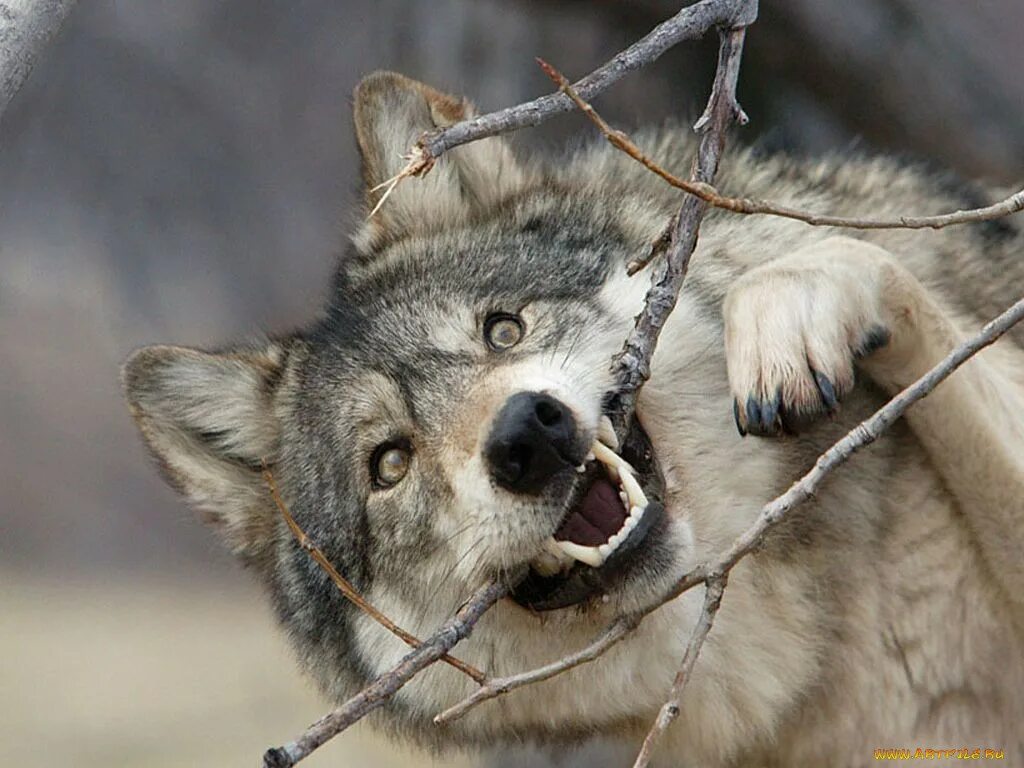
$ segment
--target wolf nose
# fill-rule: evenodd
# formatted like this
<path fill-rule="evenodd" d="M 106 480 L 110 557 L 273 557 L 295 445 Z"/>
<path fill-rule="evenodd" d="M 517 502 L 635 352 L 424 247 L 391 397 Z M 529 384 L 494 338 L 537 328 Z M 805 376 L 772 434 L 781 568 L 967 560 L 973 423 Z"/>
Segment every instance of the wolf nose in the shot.
<path fill-rule="evenodd" d="M 492 476 L 499 485 L 513 492 L 528 494 L 540 494 L 552 477 L 564 468 L 580 463 L 571 459 L 572 455 L 581 452 L 577 444 L 577 426 L 570 410 L 557 399 L 542 393 L 522 392 L 509 398 L 496 418 L 485 448 L 485 454 Z"/>

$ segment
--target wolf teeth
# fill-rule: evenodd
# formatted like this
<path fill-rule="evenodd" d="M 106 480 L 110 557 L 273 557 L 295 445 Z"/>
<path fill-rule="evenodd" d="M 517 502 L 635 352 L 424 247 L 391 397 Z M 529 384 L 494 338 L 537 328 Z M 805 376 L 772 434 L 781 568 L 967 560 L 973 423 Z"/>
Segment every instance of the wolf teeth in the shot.
<path fill-rule="evenodd" d="M 561 558 L 568 557 L 594 567 L 600 567 L 632 532 L 642 519 L 645 509 L 634 505 L 619 531 L 599 546 L 586 546 L 567 541 L 561 541 L 550 538 L 546 543 L 546 550 L 542 555 L 550 558 L 553 552 L 557 552 L 557 556 Z M 550 559 L 537 558 L 532 564 L 542 575 L 552 575 L 556 572 Z M 564 568 L 565 563 L 564 559 L 558 568 Z"/>
<path fill-rule="evenodd" d="M 595 547 L 579 545 L 573 542 L 565 541 L 556 541 L 557 545 L 561 548 L 564 553 L 577 560 L 596 568 L 603 564 L 605 557 L 599 552 L 599 547 Z"/>
<path fill-rule="evenodd" d="M 648 502 L 647 498 L 639 484 L 630 472 L 620 472 L 620 481 L 631 501 L 631 506 L 635 505 L 641 508 L 645 508 Z"/>
<path fill-rule="evenodd" d="M 617 480 L 628 497 L 628 502 L 624 502 L 627 509 L 634 506 L 645 507 L 649 501 L 634 476 L 635 471 L 632 466 L 605 444 L 598 440 L 592 444 L 592 454 L 608 469 L 610 474 L 614 471 L 613 479 Z"/>
<path fill-rule="evenodd" d="M 608 446 L 614 451 L 619 450 L 619 443 L 610 418 L 603 413 L 598 424 L 598 440 Z"/>
<path fill-rule="evenodd" d="M 543 576 L 551 576 L 567 568 L 574 561 L 579 561 L 596 568 L 601 566 L 633 531 L 640 521 L 648 504 L 648 500 L 639 483 L 634 477 L 635 469 L 614 451 L 618 443 L 608 418 L 603 416 L 598 429 L 599 439 L 594 442 L 584 464 L 576 468 L 577 472 L 585 473 L 585 463 L 594 460 L 600 461 L 611 478 L 620 485 L 619 497 L 628 514 L 620 529 L 604 543 L 598 546 L 587 546 L 568 541 L 558 541 L 552 537 L 546 541 L 546 550 L 532 562 L 532 566 Z"/>

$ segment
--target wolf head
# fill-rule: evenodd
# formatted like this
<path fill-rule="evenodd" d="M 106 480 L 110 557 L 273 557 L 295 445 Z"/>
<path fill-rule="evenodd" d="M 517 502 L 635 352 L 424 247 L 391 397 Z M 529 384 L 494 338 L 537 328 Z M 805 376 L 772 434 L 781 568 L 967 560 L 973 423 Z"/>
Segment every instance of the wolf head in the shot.
<path fill-rule="evenodd" d="M 726 462 L 721 446 L 731 428 L 716 314 L 683 305 L 677 313 L 689 332 L 675 339 L 661 388 L 649 386 L 630 438 L 620 451 L 603 418 L 614 386 L 609 367 L 643 301 L 647 278 L 626 279 L 623 264 L 643 251 L 662 228 L 669 209 L 605 178 L 604 167 L 576 176 L 519 164 L 502 141 L 492 138 L 450 151 L 425 178 L 405 180 L 360 228 L 333 281 L 326 307 L 310 326 L 290 336 L 210 352 L 159 345 L 137 351 L 124 366 L 124 382 L 133 416 L 169 482 L 199 508 L 232 549 L 263 576 L 301 656 L 326 690 L 339 699 L 401 655 L 403 647 L 349 606 L 288 533 L 260 475 L 269 466 L 295 519 L 341 572 L 379 607 L 412 632 L 427 635 L 486 577 L 500 577 L 515 585 L 514 598 L 489 612 L 463 655 L 490 669 L 523 669 L 579 646 L 611 615 L 649 603 L 695 558 L 691 522 L 679 509 L 681 452 Z M 354 112 L 369 211 L 404 163 L 402 156 L 424 132 L 470 116 L 469 104 L 389 72 L 365 79 L 356 90 Z M 633 693 L 582 706 L 577 688 L 468 727 L 480 738 L 546 733 L 562 736 L 642 720 L 658 705 L 683 631 L 674 626 L 664 660 L 621 663 Z M 409 724 L 424 723 L 468 685 L 453 672 L 431 670 L 427 684 L 409 686 L 391 707 Z M 688 431 L 696 442 L 667 438 L 690 418 L 703 419 L 708 399 L 717 403 L 713 422 Z M 704 542 L 733 535 L 739 524 L 719 524 Z M 644 624 L 655 635 L 666 627 L 653 618 Z"/>

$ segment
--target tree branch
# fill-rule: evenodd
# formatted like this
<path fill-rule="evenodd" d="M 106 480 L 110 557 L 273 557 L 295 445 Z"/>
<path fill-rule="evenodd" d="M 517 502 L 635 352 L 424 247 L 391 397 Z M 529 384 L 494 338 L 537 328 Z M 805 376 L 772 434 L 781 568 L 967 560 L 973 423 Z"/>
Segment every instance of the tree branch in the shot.
<path fill-rule="evenodd" d="M 608 627 L 598 640 L 580 651 L 537 669 L 503 678 L 488 679 L 480 688 L 467 698 L 434 717 L 435 724 L 444 724 L 461 718 L 466 712 L 482 702 L 496 697 L 516 688 L 542 681 L 597 658 L 635 629 L 643 618 L 641 613 L 621 617 Z"/>
<path fill-rule="evenodd" d="M 286 745 L 267 750 L 263 758 L 263 768 L 289 768 L 306 757 L 329 740 L 382 705 L 419 672 L 439 660 L 460 641 L 470 635 L 477 621 L 492 605 L 507 594 L 508 586 L 496 582 L 488 582 L 478 589 L 459 611 L 432 636 L 408 654 L 392 669 L 381 675 L 342 705 L 313 724 L 296 740 Z"/>
<path fill-rule="evenodd" d="M 988 206 L 934 215 L 904 215 L 886 218 L 878 217 L 853 217 L 816 213 L 765 200 L 722 195 L 712 184 L 679 177 L 669 171 L 639 148 L 627 133 L 611 127 L 592 106 L 565 79 L 556 73 L 563 91 L 601 132 L 609 143 L 635 160 L 673 187 L 695 196 L 712 206 L 736 213 L 754 215 L 770 215 L 797 220 L 815 226 L 827 226 L 860 229 L 940 229 L 954 225 L 983 222 L 1004 217 L 1024 210 L 1024 189 L 1018 191 L 1003 200 Z M 633 261 L 628 267 L 629 274 L 634 274 L 667 248 L 670 228 L 655 241 L 651 253 L 646 259 Z M 744 124 L 747 116 L 737 106 L 739 123 Z M 701 126 L 708 117 L 706 112 L 694 128 Z"/>
<path fill-rule="evenodd" d="M 856 451 L 873 442 L 915 403 L 925 397 L 964 363 L 1024 319 L 1024 299 L 1021 299 L 971 337 L 961 343 L 933 368 L 894 397 L 870 417 L 855 427 L 817 459 L 816 464 L 784 493 L 764 506 L 753 524 L 715 561 L 698 565 L 680 578 L 658 602 L 642 613 L 617 619 L 587 646 L 562 660 L 535 670 L 488 682 L 484 687 L 497 691 L 492 695 L 470 697 L 441 714 L 443 721 L 462 715 L 478 703 L 529 684 L 550 678 L 569 668 L 595 660 L 622 637 L 624 624 L 632 630 L 646 615 L 701 583 L 711 583 L 724 578 L 741 559 L 759 547 L 768 531 L 784 519 L 789 512 L 810 498 L 827 475 L 850 458 Z M 694 633 L 702 631 L 700 620 Z"/>
<path fill-rule="evenodd" d="M 273 475 L 264 461 L 263 476 L 273 500 L 278 508 L 288 527 L 300 546 L 327 574 L 345 597 L 364 612 L 411 647 L 416 648 L 422 645 L 422 641 L 400 627 L 366 600 L 347 579 L 342 576 L 302 529 L 294 519 L 279 493 Z M 481 685 L 486 677 L 480 670 L 445 653 L 440 659 L 462 672 Z"/>
<path fill-rule="evenodd" d="M 0 120 L 9 103 L 27 78 L 42 51 L 59 30 L 76 0 L 0 0 Z"/>
<path fill-rule="evenodd" d="M 691 635 L 683 659 L 674 680 L 669 700 L 662 707 L 657 718 L 645 738 L 633 768 L 645 768 L 649 763 L 657 740 L 678 716 L 682 691 L 689 679 L 698 656 L 711 629 L 720 604 L 727 581 L 727 572 L 707 577 L 706 581 L 705 598 L 701 615 Z"/>
<path fill-rule="evenodd" d="M 674 16 L 654 28 L 650 33 L 574 84 L 575 90 L 590 99 L 605 90 L 626 75 L 653 62 L 665 52 L 682 41 L 698 39 L 714 27 L 730 28 L 748 26 L 757 16 L 757 3 L 746 0 L 702 0 L 683 9 Z M 572 101 L 562 92 L 541 97 L 529 102 L 471 119 L 426 135 L 417 143 L 431 163 L 450 149 L 475 140 L 540 124 L 555 115 L 569 111 L 573 108 Z"/>
<path fill-rule="evenodd" d="M 617 435 L 622 439 L 634 415 L 638 391 L 650 375 L 650 364 L 660 332 L 676 303 L 697 240 L 699 226 L 709 205 L 739 212 L 785 216 L 811 224 L 865 228 L 934 228 L 972 221 L 984 221 L 1024 209 L 1024 190 L 989 208 L 928 217 L 901 217 L 889 220 L 869 220 L 811 214 L 769 202 L 721 196 L 713 185 L 729 124 L 747 120 L 734 97 L 746 26 L 757 17 L 757 0 L 703 0 L 687 8 L 574 85 L 542 62 L 561 92 L 424 135 L 412 149 L 405 169 L 383 185 L 390 189 L 409 176 L 425 174 L 445 151 L 466 143 L 541 122 L 576 105 L 600 126 L 608 139 L 672 185 L 689 193 L 656 247 L 666 256 L 653 278 L 643 310 L 613 366 L 619 390 L 611 412 Z M 807 500 L 827 474 L 869 443 L 973 354 L 996 339 L 1024 315 L 1024 299 L 953 351 L 945 360 L 855 428 L 818 459 L 814 467 L 783 494 L 763 507 L 755 522 L 716 561 L 697 565 L 646 611 L 616 618 L 588 647 L 530 672 L 491 680 L 472 668 L 462 670 L 482 684 L 471 696 L 435 717 L 439 723 L 455 720 L 477 704 L 596 659 L 636 628 L 647 614 L 702 582 L 706 587 L 704 608 L 691 636 L 669 696 L 650 732 L 635 765 L 646 766 L 656 741 L 678 714 L 681 698 L 715 618 L 732 566 L 762 543 L 765 534 L 792 509 Z M 586 101 L 628 73 L 647 64 L 677 42 L 699 36 L 713 26 L 722 26 L 718 65 L 707 109 L 694 128 L 702 135 L 688 181 L 675 177 L 641 152 L 624 133 L 610 129 Z M 446 656 L 448 650 L 469 633 L 482 614 L 509 590 L 493 581 L 483 587 L 443 628 L 339 708 L 311 726 L 297 741 L 264 754 L 264 768 L 294 765 L 333 736 L 378 707 L 421 670 Z M 312 556 L 316 549 L 307 540 L 303 545 Z M 406 641 L 414 645 L 420 641 L 410 635 Z"/>
<path fill-rule="evenodd" d="M 592 99 L 628 74 L 650 64 L 681 41 L 698 39 L 713 28 L 735 28 L 749 25 L 757 17 L 757 0 L 699 0 L 660 24 L 644 37 L 574 84 L 573 88 L 585 98 Z M 562 91 L 527 102 L 473 118 L 424 134 L 407 155 L 407 165 L 393 178 L 382 184 L 390 192 L 402 179 L 427 173 L 444 153 L 456 147 L 485 138 L 540 124 L 554 116 L 574 109 L 573 101 Z"/>
<path fill-rule="evenodd" d="M 612 411 L 612 420 L 621 441 L 627 431 L 635 409 L 638 391 L 650 375 L 650 364 L 662 329 L 677 301 L 697 241 L 699 226 L 708 207 L 706 202 L 696 197 L 688 196 L 683 199 L 679 212 L 674 220 L 673 230 L 660 273 L 653 278 L 643 309 L 626 340 L 622 351 L 613 363 L 618 389 Z M 718 64 L 710 97 L 704 114 L 695 128 L 702 134 L 691 174 L 691 182 L 706 184 L 713 182 L 724 146 L 726 131 L 733 121 L 743 119 L 735 94 L 745 33 L 742 27 L 720 33 Z M 748 4 L 756 17 L 756 1 Z"/>

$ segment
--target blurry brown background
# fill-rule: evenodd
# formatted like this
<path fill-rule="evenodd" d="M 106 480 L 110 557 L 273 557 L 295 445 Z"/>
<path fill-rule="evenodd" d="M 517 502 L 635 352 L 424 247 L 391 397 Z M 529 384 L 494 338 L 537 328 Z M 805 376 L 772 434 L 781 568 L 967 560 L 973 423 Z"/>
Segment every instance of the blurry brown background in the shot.
<path fill-rule="evenodd" d="M 532 60 L 540 54 L 574 77 L 590 70 L 679 7 L 668 0 L 588 2 L 582 0 L 89 0 L 82 2 L 0 124 L 0 619 L 0 738 L 6 763 L 24 766 L 254 766 L 263 748 L 291 737 L 325 707 L 302 680 L 256 591 L 149 468 L 119 396 L 118 364 L 133 347 L 153 341 L 205 345 L 304 322 L 319 304 L 347 225 L 358 178 L 349 126 L 349 94 L 362 74 L 387 67 L 472 97 L 484 110 L 505 106 L 550 90 Z M 898 152 L 990 180 L 1015 184 L 1024 179 L 1024 5 L 1017 0 L 789 0 L 763 3 L 761 19 L 749 36 L 739 95 L 752 120 L 742 138 L 803 153 L 856 148 Z M 605 116 L 624 128 L 700 111 L 713 66 L 714 40 L 674 51 L 597 100 Z M 431 759 L 399 752 L 357 728 L 310 761 L 310 765 L 432 765 Z M 591 765 L 611 747 L 592 744 L 587 754 L 544 757 L 534 751 L 448 758 L 442 764 Z M 567 116 L 516 138 L 522 151 L 543 151 L 592 134 L 578 116 Z"/>

